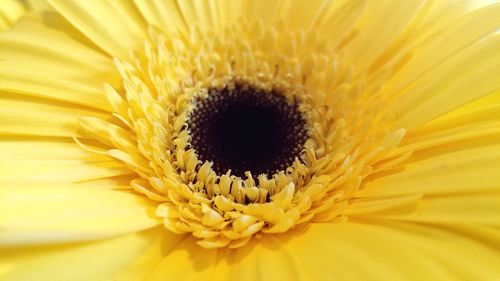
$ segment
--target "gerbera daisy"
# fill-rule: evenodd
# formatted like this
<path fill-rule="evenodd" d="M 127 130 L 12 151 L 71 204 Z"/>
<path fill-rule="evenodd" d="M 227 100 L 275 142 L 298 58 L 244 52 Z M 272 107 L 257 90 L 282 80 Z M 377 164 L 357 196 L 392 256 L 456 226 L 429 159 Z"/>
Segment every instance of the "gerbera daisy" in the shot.
<path fill-rule="evenodd" d="M 500 4 L 483 1 L 362 1 L 201 1 L 108 0 L 82 1 L 52 0 L 21 17 L 13 26 L 15 9 L 2 9 L 9 20 L 0 36 L 0 174 L 0 241 L 2 248 L 0 275 L 1 280 L 493 280 L 500 275 Z"/>

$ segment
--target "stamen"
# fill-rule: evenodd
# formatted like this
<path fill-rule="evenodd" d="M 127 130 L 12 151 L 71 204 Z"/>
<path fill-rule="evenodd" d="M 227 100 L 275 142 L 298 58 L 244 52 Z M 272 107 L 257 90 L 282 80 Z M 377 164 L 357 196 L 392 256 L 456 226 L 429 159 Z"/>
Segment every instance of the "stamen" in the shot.
<path fill-rule="evenodd" d="M 253 175 L 266 174 L 271 175 L 290 166 L 299 155 L 308 136 L 307 123 L 299 109 L 298 103 L 294 101 L 288 101 L 286 97 L 276 90 L 268 91 L 246 85 L 239 84 L 234 88 L 210 89 L 207 97 L 199 97 L 195 102 L 195 106 L 189 117 L 188 123 L 191 139 L 190 143 L 197 153 L 199 159 L 203 162 L 207 161 L 212 162 L 214 171 L 220 175 L 225 174 L 229 169 L 233 175 L 243 177 L 249 170 Z"/>

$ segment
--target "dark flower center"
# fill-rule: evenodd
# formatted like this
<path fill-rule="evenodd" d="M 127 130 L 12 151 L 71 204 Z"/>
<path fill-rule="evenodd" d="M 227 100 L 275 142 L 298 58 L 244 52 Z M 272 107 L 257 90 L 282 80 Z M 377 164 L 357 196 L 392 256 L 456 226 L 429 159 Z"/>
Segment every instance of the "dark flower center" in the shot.
<path fill-rule="evenodd" d="M 189 114 L 188 125 L 191 138 L 190 143 L 202 162 L 208 161 L 213 162 L 213 170 L 221 176 L 231 169 L 231 174 L 242 177 L 246 171 L 250 171 L 253 175 L 266 174 L 271 175 L 290 166 L 299 155 L 308 136 L 307 123 L 300 110 L 297 102 L 290 102 L 283 95 L 276 91 L 268 91 L 245 85 L 238 85 L 233 89 L 227 88 L 219 89 L 210 89 L 208 97 L 196 99 L 193 111 Z"/>

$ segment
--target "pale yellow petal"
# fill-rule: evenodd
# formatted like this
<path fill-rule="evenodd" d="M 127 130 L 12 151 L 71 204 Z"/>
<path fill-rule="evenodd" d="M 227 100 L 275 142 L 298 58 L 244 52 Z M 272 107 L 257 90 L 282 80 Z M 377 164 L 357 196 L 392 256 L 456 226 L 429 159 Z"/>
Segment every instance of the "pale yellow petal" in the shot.
<path fill-rule="evenodd" d="M 122 58 L 127 58 L 131 50 L 135 49 L 142 46 L 146 37 L 146 25 L 141 15 L 132 2 L 125 0 L 80 0 L 76 1 L 56 0 L 49 0 L 55 9 L 84 34 L 97 45 L 110 54 Z"/>
<path fill-rule="evenodd" d="M 2 0 L 0 3 L 0 32 L 4 31 L 8 29 L 22 16 L 26 13 L 26 8 L 21 1 L 17 0 Z"/>
<path fill-rule="evenodd" d="M 186 32 L 189 25 L 187 25 L 183 17 L 179 7 L 175 0 L 151 0 L 147 1 L 141 0 L 133 0 L 146 21 L 150 24 L 155 26 L 159 28 L 165 32 L 173 32 L 177 30 L 181 31 Z"/>
<path fill-rule="evenodd" d="M 407 151 L 415 151 L 425 155 L 430 155 L 427 151 L 431 153 L 445 153 L 449 151 L 466 149 L 500 143 L 500 104 L 498 105 L 485 106 L 461 114 L 452 116 L 434 121 L 411 132 L 402 142 L 400 146 L 393 151 L 390 155 L 398 154 Z"/>
<path fill-rule="evenodd" d="M 344 47 L 349 56 L 350 60 L 357 69 L 363 69 L 366 67 L 391 44 L 412 21 L 422 7 L 425 1 L 399 1 L 386 0 L 382 1 L 367 1 L 367 6 L 359 19 L 358 23 L 354 26 L 355 34 L 355 38 Z"/>
<path fill-rule="evenodd" d="M 137 281 L 144 274 L 148 272 L 149 267 L 156 265 L 159 261 L 155 255 L 161 256 L 169 252 L 171 247 L 175 246 L 179 239 L 167 233 L 163 227 L 153 229 L 114 238 L 99 241 L 61 245 L 37 246 L 8 249 L 3 249 L 0 261 L 0 267 L 2 271 L 0 275 L 0 280 L 19 281 L 35 280 L 68 281 L 130 280 Z M 132 274 L 129 269 L 134 268 L 148 257 L 150 264 L 141 268 L 141 274 Z"/>
<path fill-rule="evenodd" d="M 227 257 L 226 265 L 229 269 L 225 280 L 231 280 L 235 278 L 246 281 L 257 280 L 288 280 L 292 281 L 309 280 L 323 280 L 321 279 L 316 279 L 320 276 L 308 275 L 306 256 L 298 255 L 288 244 L 289 241 L 284 241 L 277 236 L 270 235 L 265 237 L 260 241 L 253 242 L 245 248 L 239 249 L 231 256 Z M 335 277 L 338 278 L 343 275 L 339 275 Z"/>
<path fill-rule="evenodd" d="M 449 128 L 420 135 L 412 135 L 401 144 L 401 147 L 397 148 L 394 152 L 399 152 L 411 150 L 414 151 L 421 151 L 414 155 L 428 156 L 428 155 L 445 153 L 457 150 L 462 150 L 494 144 L 500 143 L 500 120 L 496 119 L 491 120 L 485 119 L 460 126 L 450 126 Z M 463 118 L 486 117 L 488 114 L 493 115 L 498 115 L 500 108 L 498 106 L 484 110 L 483 114 L 472 114 Z M 457 119 L 455 124 L 460 125 L 460 121 L 465 122 L 467 121 Z"/>
<path fill-rule="evenodd" d="M 496 266 L 500 260 L 497 250 L 500 241 L 497 230 L 487 229 L 477 235 L 465 235 L 452 229 L 441 229 L 430 226 L 414 226 L 410 224 L 396 223 L 385 224 L 382 220 L 372 223 L 351 222 L 340 224 L 312 224 L 306 231 L 274 236 L 265 236 L 260 240 L 228 256 L 226 261 L 219 262 L 226 266 L 227 275 L 220 275 L 216 271 L 217 280 L 395 280 L 461 280 L 462 276 L 467 276 L 467 280 L 488 280 L 489 277 L 498 275 L 500 269 Z M 464 262 L 473 260 L 481 268 L 461 268 L 460 260 Z M 472 232 L 478 228 L 471 226 L 468 230 Z"/>
<path fill-rule="evenodd" d="M 49 5 L 48 0 L 23 0 L 28 6 L 30 10 L 37 11 L 54 11 L 54 10 L 50 4 Z"/>
<path fill-rule="evenodd" d="M 407 31 L 412 33 L 413 40 L 417 42 L 428 37 L 436 32 L 446 26 L 452 27 L 455 23 L 456 20 L 464 16 L 481 8 L 497 3 L 497 0 L 462 0 L 458 1 L 426 1 L 425 7 L 419 15 L 417 20 L 418 22 L 413 29 Z"/>
<path fill-rule="evenodd" d="M 399 71 L 385 87 L 389 89 L 395 87 L 401 88 L 416 79 L 421 74 L 452 56 L 463 48 L 481 39 L 484 35 L 489 34 L 498 26 L 498 21 L 492 21 L 487 19 L 494 19 L 495 11 L 489 7 L 485 9 L 479 9 L 499 1 L 483 0 L 461 0 L 460 2 L 452 1 L 426 1 L 413 21 L 398 37 L 370 66 L 370 71 L 376 70 L 383 66 L 390 66 L 391 70 Z"/>
<path fill-rule="evenodd" d="M 227 26 L 236 22 L 240 20 L 242 15 L 247 13 L 243 13 L 246 2 L 242 1 L 222 0 L 217 1 L 217 12 L 219 19 L 221 27 Z M 270 0 L 266 2 L 271 2 Z M 252 1 L 255 2 L 257 1 Z M 276 1 L 271 1 L 274 2 Z"/>
<path fill-rule="evenodd" d="M 36 14 L 31 14 L 24 17 L 18 22 L 14 28 L 0 34 L 0 89 L 8 92 L 60 101 L 106 110 L 112 109 L 106 99 L 103 89 L 103 84 L 107 82 L 117 86 L 118 77 L 111 59 L 95 50 L 83 39 L 69 27 L 60 16 L 54 13 L 47 12 L 42 15 Z"/>
<path fill-rule="evenodd" d="M 192 25 L 197 24 L 204 28 L 217 28 L 219 25 L 219 19 L 217 15 L 217 1 L 192 0 L 193 1 L 177 1 L 180 10 L 183 18 L 188 25 Z"/>
<path fill-rule="evenodd" d="M 9 246 L 20 245 L 31 245 L 93 240 L 120 235 L 154 227 L 161 222 L 154 215 L 155 205 L 142 196 L 125 191 L 82 187 L 73 184 L 40 184 L 33 183 L 26 185 L 11 185 L 3 186 L 0 190 L 0 204 L 0 244 Z"/>
<path fill-rule="evenodd" d="M 145 279 L 163 260 L 167 256 L 171 253 L 186 236 L 187 235 L 180 235 L 171 233 L 163 227 L 158 227 L 154 234 L 155 236 L 153 241 L 151 241 L 148 247 L 134 262 L 123 269 L 113 277 L 113 280 L 120 281 L 126 281 L 149 280 Z"/>
<path fill-rule="evenodd" d="M 397 126 L 411 128 L 420 125 L 475 99 L 491 93 L 500 88 L 500 52 L 496 51 L 500 48 L 500 35 L 493 35 L 476 44 L 422 75 L 418 80 L 405 90 L 396 106 L 398 118 Z"/>
<path fill-rule="evenodd" d="M 279 14 L 284 1 L 271 1 L 259 0 L 255 1 L 249 0 L 244 2 L 242 12 L 243 16 L 251 20 L 261 20 L 264 24 L 268 24 L 273 22 L 277 20 Z"/>
<path fill-rule="evenodd" d="M 358 216 L 368 218 L 377 218 L 387 220 L 396 220 L 429 223 L 446 225 L 459 223 L 464 224 L 478 224 L 492 226 L 500 229 L 500 187 L 498 192 L 482 193 L 477 194 L 473 192 L 460 194 L 450 194 L 443 196 L 435 196 L 425 197 L 412 206 L 407 206 L 379 212 L 366 213 Z"/>
<path fill-rule="evenodd" d="M 482 97 L 453 110 L 431 121 L 411 130 L 407 136 L 411 138 L 423 137 L 429 134 L 441 132 L 452 128 L 458 128 L 466 126 L 476 126 L 487 123 L 491 123 L 496 121 L 500 121 L 500 89 L 493 93 Z M 409 139 L 408 142 L 412 143 L 417 142 Z M 462 130 L 466 132 L 471 130 Z"/>
<path fill-rule="evenodd" d="M 77 146 L 72 139 L 58 138 L 39 139 L 37 138 L 13 138 L 0 140 L 0 187 L 9 186 L 15 186 L 23 183 L 27 184 L 34 183 L 51 183 L 55 185 L 58 183 L 66 183 L 87 181 L 91 180 L 131 174 L 133 171 L 129 169 L 123 164 L 105 155 L 102 155 L 87 151 Z"/>
<path fill-rule="evenodd" d="M 363 223 L 357 222 L 338 224 L 312 224 L 304 231 L 294 231 L 281 235 L 266 235 L 242 248 L 234 250 L 206 250 L 195 245 L 194 239 L 189 238 L 184 240 L 147 276 L 146 280 L 306 280 L 457 280 L 466 275 L 468 280 L 488 280 L 489 277 L 498 275 L 499 271 L 497 265 L 500 260 L 496 250 L 500 244 L 499 234 L 497 229 L 468 225 L 454 226 L 439 228 L 431 226 L 421 226 L 404 223 L 376 221 L 367 221 Z M 474 260 L 481 268 L 462 268 L 466 260 Z"/>
<path fill-rule="evenodd" d="M 422 75 L 444 63 L 449 59 L 455 56 L 460 52 L 483 39 L 486 35 L 490 34 L 500 27 L 500 20 L 498 16 L 500 12 L 500 4 L 479 9 L 451 21 L 444 26 L 425 37 L 424 40 L 413 42 L 406 42 L 402 48 L 409 49 L 411 58 L 403 68 L 384 86 L 386 91 L 391 92 L 397 91 L 402 89 L 410 84 L 423 79 Z M 453 11 L 457 9 L 464 9 L 467 5 L 449 5 L 451 11 L 442 12 L 437 16 L 433 16 L 436 20 L 456 14 Z M 414 30 L 412 35 L 421 36 L 426 32 L 432 31 L 437 26 L 433 23 L 422 24 L 425 28 Z M 424 13 L 423 18 L 436 11 L 433 6 L 428 13 Z M 433 78 L 438 78 L 437 72 L 432 72 Z M 433 2 L 433 5 L 440 5 Z M 437 68 L 443 72 L 442 68 Z"/>
<path fill-rule="evenodd" d="M 327 1 L 321 0 L 299 1 L 301 0 L 292 0 L 290 1 L 282 1 L 279 14 L 276 19 L 286 21 L 288 26 L 292 29 L 305 30 L 309 30 L 320 16 L 324 13 L 325 7 L 331 4 Z"/>
<path fill-rule="evenodd" d="M 371 229 L 369 235 L 363 239 L 359 239 L 357 245 L 369 251 L 373 248 L 369 245 L 380 243 L 379 253 L 383 253 L 378 259 L 384 260 L 388 251 L 392 251 L 400 258 L 408 263 L 408 255 L 415 253 L 420 254 L 425 261 L 432 264 L 434 270 L 424 269 L 420 266 L 416 267 L 417 263 L 413 263 L 413 271 L 409 270 L 408 280 L 444 280 L 448 279 L 455 280 L 479 280 L 490 281 L 492 276 L 499 276 L 500 270 L 498 266 L 500 262 L 498 252 L 500 248 L 500 233 L 498 229 L 474 224 L 449 225 L 419 224 L 396 222 L 392 223 L 381 220 L 371 220 L 367 226 Z M 385 242 L 379 241 L 382 234 L 390 241 Z M 440 272 L 445 274 L 438 277 L 434 275 Z M 386 260 L 386 264 L 395 265 L 391 262 Z M 355 240 L 357 235 L 353 233 L 353 237 Z"/>
<path fill-rule="evenodd" d="M 358 197 L 372 196 L 379 197 L 420 193 L 425 194 L 438 194 L 443 195 L 452 193 L 496 191 L 500 189 L 500 151 L 500 145 L 480 146 L 460 151 L 460 146 L 451 146 L 447 149 L 438 148 L 434 150 L 425 150 L 418 153 L 408 160 L 409 162 L 398 169 L 374 176 L 366 182 L 364 189 L 357 193 Z"/>
<path fill-rule="evenodd" d="M 421 155 L 443 154 L 452 151 L 463 150 L 500 143 L 500 91 L 497 91 L 492 94 L 487 95 L 473 102 L 466 104 L 423 125 L 417 127 L 409 131 L 398 147 L 385 157 L 389 158 L 406 153 L 410 151 L 416 152 Z"/>
<path fill-rule="evenodd" d="M 222 255 L 224 250 L 210 250 L 203 248 L 196 244 L 196 240 L 192 237 L 187 237 L 178 244 L 172 252 L 165 257 L 147 276 L 144 280 L 152 281 L 171 280 L 175 280 L 179 281 L 184 280 L 212 280 L 215 273 L 214 269 L 216 265 L 217 258 L 219 251 Z"/>
<path fill-rule="evenodd" d="M 335 1 L 329 4 L 317 20 L 313 28 L 318 31 L 318 35 L 327 37 L 336 46 L 343 42 L 344 36 L 347 36 L 352 30 L 352 28 L 365 8 L 366 1 L 362 0 L 353 0 L 351 1 Z"/>
<path fill-rule="evenodd" d="M 385 212 L 389 212 L 394 210 L 407 209 L 414 210 L 417 203 L 424 197 L 420 194 L 416 193 L 402 196 L 382 197 L 370 197 L 366 198 L 360 197 L 361 198 L 356 197 L 350 200 L 348 205 L 345 210 L 342 211 L 342 214 L 351 217 L 367 215 L 370 215 L 374 213 Z"/>
<path fill-rule="evenodd" d="M 109 114 L 96 110 L 68 103 L 53 101 L 46 99 L 9 93 L 0 93 L 0 134 L 3 135 L 52 136 L 69 137 L 76 135 L 77 119 L 82 116 L 92 116 L 100 118 L 108 118 Z"/>
<path fill-rule="evenodd" d="M 245 1 L 236 1 L 224 0 L 208 1 L 198 0 L 194 1 L 156 0 L 145 1 L 141 0 L 135 0 L 134 2 L 147 22 L 158 27 L 162 30 L 167 33 L 178 31 L 183 32 L 187 32 L 188 28 L 197 25 L 203 28 L 212 28 L 216 31 L 228 26 L 236 20 L 240 19 L 248 13 L 243 13 L 244 9 Z M 250 2 L 258 2 L 256 1 L 247 1 Z"/>

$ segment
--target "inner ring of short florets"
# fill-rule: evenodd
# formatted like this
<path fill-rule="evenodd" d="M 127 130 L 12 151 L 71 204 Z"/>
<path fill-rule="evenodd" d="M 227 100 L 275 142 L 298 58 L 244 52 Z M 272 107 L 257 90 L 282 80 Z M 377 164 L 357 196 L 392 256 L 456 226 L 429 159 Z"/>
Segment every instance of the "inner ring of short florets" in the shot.
<path fill-rule="evenodd" d="M 220 176 L 230 170 L 232 175 L 243 177 L 247 171 L 254 175 L 266 174 L 270 175 L 287 169 L 295 160 L 299 159 L 304 143 L 308 137 L 308 126 L 296 100 L 290 100 L 277 90 L 266 90 L 240 83 L 232 87 L 227 86 L 220 89 L 213 88 L 208 90 L 208 95 L 195 98 L 193 108 L 188 117 L 187 123 L 190 136 L 190 144 L 195 150 L 199 160 L 213 163 L 212 169 Z"/>

